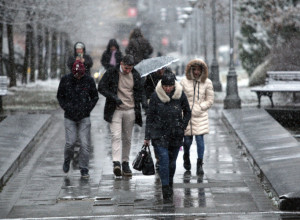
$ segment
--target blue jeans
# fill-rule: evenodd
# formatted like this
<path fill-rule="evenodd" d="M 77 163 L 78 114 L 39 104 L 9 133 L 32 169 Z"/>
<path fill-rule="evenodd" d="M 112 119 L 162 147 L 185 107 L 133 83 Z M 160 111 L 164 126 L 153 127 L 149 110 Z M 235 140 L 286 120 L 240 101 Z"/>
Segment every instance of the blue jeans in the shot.
<path fill-rule="evenodd" d="M 176 167 L 176 162 L 179 151 L 180 148 L 178 147 L 169 149 L 164 147 L 163 147 L 158 146 L 154 147 L 155 151 L 157 154 L 159 158 L 159 173 L 162 185 L 162 186 L 169 185 L 170 182 L 173 182 L 173 178 L 175 173 Z"/>
<path fill-rule="evenodd" d="M 64 152 L 64 159 L 70 160 L 73 159 L 74 153 L 74 149 L 77 138 L 78 138 L 80 143 L 79 160 L 79 168 L 82 169 L 84 168 L 88 170 L 90 152 L 91 138 L 91 124 L 90 119 L 91 118 L 87 117 L 77 122 L 65 118 L 64 125 L 65 123 L 65 134 L 66 142 Z"/>
<path fill-rule="evenodd" d="M 197 149 L 198 159 L 203 159 L 205 146 L 204 143 L 204 135 L 195 135 L 197 145 Z M 185 154 L 189 154 L 190 150 L 190 146 L 191 146 L 193 140 L 193 136 L 184 136 L 184 142 L 183 146 L 184 148 L 184 152 Z"/>

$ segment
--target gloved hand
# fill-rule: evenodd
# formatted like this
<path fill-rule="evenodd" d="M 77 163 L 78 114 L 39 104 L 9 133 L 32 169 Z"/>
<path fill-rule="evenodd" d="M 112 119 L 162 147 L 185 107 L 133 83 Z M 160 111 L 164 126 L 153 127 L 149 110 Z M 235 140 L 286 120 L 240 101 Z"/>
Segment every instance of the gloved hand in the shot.
<path fill-rule="evenodd" d="M 115 100 L 116 101 L 116 105 L 119 106 L 122 104 L 124 103 L 120 100 L 122 99 L 119 99 L 117 96 Z"/>

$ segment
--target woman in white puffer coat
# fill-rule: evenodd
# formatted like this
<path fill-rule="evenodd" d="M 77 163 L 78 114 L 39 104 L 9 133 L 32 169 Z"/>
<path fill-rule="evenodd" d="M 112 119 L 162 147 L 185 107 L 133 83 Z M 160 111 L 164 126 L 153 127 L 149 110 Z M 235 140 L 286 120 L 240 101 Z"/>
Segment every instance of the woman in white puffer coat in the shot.
<path fill-rule="evenodd" d="M 186 67 L 185 74 L 185 78 L 181 82 L 184 92 L 187 96 L 191 111 L 192 111 L 192 115 L 188 125 L 185 131 L 184 142 L 184 153 L 183 157 L 184 161 L 184 168 L 189 171 L 191 169 L 190 154 L 190 147 L 193 140 L 194 135 L 196 140 L 197 146 L 197 152 L 198 156 L 197 163 L 197 167 L 196 171 L 197 175 L 203 175 L 204 173 L 202 166 L 203 164 L 203 158 L 205 146 L 204 143 L 204 134 L 208 134 L 209 132 L 208 110 L 212 105 L 214 101 L 214 93 L 212 81 L 208 77 L 208 68 L 206 64 L 203 60 L 198 59 L 194 59 L 189 62 Z"/>

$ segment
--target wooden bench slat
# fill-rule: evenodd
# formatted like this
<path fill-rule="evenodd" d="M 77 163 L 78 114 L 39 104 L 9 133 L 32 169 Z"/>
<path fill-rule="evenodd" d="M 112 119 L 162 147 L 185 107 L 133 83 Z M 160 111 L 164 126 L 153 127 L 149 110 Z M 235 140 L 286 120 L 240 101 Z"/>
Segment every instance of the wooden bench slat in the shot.
<path fill-rule="evenodd" d="M 295 93 L 300 92 L 300 71 L 268 71 L 264 86 L 260 86 L 254 87 L 250 90 L 253 92 L 256 92 L 258 97 L 258 107 L 260 107 L 260 102 L 261 96 L 268 96 L 270 99 L 273 108 L 272 92 L 292 92 L 295 99 Z"/>

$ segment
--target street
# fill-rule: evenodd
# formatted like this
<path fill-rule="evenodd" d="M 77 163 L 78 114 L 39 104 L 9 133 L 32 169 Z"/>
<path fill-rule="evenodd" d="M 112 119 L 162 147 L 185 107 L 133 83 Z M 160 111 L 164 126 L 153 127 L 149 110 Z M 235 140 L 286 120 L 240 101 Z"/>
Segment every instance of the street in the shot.
<path fill-rule="evenodd" d="M 288 214 L 279 211 L 272 201 L 264 191 L 257 177 L 248 163 L 247 158 L 236 145 L 235 141 L 221 120 L 220 114 L 222 107 L 217 103 L 210 111 L 210 134 L 205 136 L 206 150 L 205 149 L 204 174 L 203 178 L 195 176 L 195 165 L 197 156 L 195 143 L 193 142 L 191 155 L 192 167 L 191 173 L 185 171 L 183 167 L 183 150 L 179 153 L 174 181 L 174 206 L 163 204 L 161 193 L 161 186 L 158 174 L 151 176 L 143 176 L 140 171 L 133 170 L 133 178 L 127 178 L 115 179 L 112 170 L 110 139 L 108 125 L 103 119 L 104 98 L 100 95 L 100 99 L 91 116 L 92 126 L 92 150 L 90 164 L 90 180 L 84 180 L 80 178 L 80 173 L 74 160 L 68 175 L 62 172 L 64 138 L 63 113 L 61 109 L 53 111 L 50 125 L 38 142 L 38 146 L 29 160 L 20 171 L 13 175 L 4 188 L 0 195 L 1 213 L 0 218 L 36 218 L 75 219 L 80 217 L 84 219 L 99 218 L 154 219 L 192 219 L 196 218 L 207 219 L 277 219 Z M 132 147 L 130 159 L 132 161 L 142 145 L 144 136 L 144 128 L 135 127 L 133 132 Z"/>

